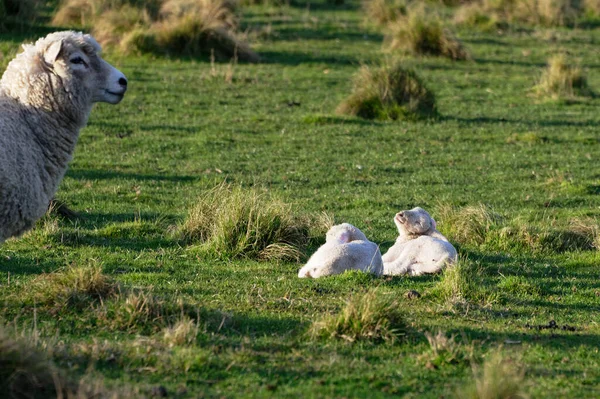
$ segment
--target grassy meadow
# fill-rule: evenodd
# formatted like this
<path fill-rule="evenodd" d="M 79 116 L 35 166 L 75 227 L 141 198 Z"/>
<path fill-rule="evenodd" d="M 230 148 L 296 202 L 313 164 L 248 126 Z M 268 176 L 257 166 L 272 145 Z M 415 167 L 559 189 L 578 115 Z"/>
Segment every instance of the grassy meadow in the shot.
<path fill-rule="evenodd" d="M 450 26 L 469 54 L 467 61 L 408 53 L 386 47 L 384 30 L 367 20 L 358 0 L 339 3 L 320 1 L 238 6 L 239 31 L 262 60 L 256 63 L 200 56 L 128 53 L 119 48 L 105 51 L 104 57 L 128 76 L 130 89 L 120 105 L 97 104 L 78 142 L 75 156 L 56 196 L 80 215 L 72 221 L 50 213 L 31 231 L 0 246 L 0 304 L 3 326 L 0 349 L 0 393 L 12 392 L 14 397 L 56 397 L 47 390 L 36 396 L 14 393 L 21 384 L 35 386 L 40 362 L 76 386 L 81 397 L 219 397 L 600 398 L 600 223 L 600 134 L 600 100 L 594 95 L 557 98 L 537 91 L 549 58 L 559 54 L 582 69 L 592 92 L 600 93 L 599 31 L 593 17 L 576 26 L 543 26 L 517 22 L 491 29 L 464 25 Z M 297 270 L 323 240 L 327 219 L 355 224 L 384 251 L 395 241 L 394 213 L 417 206 L 428 209 L 461 256 L 457 267 L 435 276 L 378 278 L 356 272 L 314 280 L 297 278 Z M 210 241 L 190 240 L 183 232 L 190 210 L 223 183 L 241 192 L 240 198 L 257 196 L 268 203 L 276 201 L 280 220 L 304 224 L 300 260 L 221 250 Z M 413 70 L 435 95 L 437 116 L 412 120 L 369 120 L 334 112 L 353 89 L 353 77 L 363 65 L 377 65 L 394 60 Z M 66 26 L 51 23 L 57 2 L 48 2 L 34 23 L 6 23 L 0 33 L 1 71 L 22 44 Z M 14 340 L 42 358 L 12 373 Z M 431 2 L 449 22 L 452 9 Z"/>

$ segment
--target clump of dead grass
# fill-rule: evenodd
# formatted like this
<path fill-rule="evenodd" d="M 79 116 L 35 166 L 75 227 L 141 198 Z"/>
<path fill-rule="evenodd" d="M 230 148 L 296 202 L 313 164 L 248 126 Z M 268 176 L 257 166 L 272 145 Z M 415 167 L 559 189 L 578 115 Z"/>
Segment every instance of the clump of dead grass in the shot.
<path fill-rule="evenodd" d="M 429 350 L 428 350 L 419 356 L 419 360 L 425 363 L 426 368 L 432 368 L 436 369 L 450 365 L 453 365 L 463 363 L 469 360 L 472 356 L 472 346 L 468 347 L 465 347 L 456 341 L 456 336 L 452 335 L 448 336 L 441 330 L 434 334 L 426 331 L 424 334 L 430 346 Z"/>
<path fill-rule="evenodd" d="M 24 341 L 13 338 L 7 331 L 5 327 L 0 327 L 0 398 L 28 398 L 32 399 L 69 398 L 85 399 L 90 398 L 102 399 L 133 398 L 140 396 L 130 390 L 117 391 L 110 391 L 96 378 L 89 382 L 85 378 L 77 381 L 69 377 L 52 363 L 44 353 Z"/>
<path fill-rule="evenodd" d="M 534 26 L 554 27 L 565 26 L 576 26 L 581 19 L 587 16 L 598 16 L 598 5 L 593 1 L 567 0 L 479 0 L 481 1 L 468 2 L 458 9 L 455 15 L 455 23 L 471 26 L 489 26 L 494 24 L 498 26 L 513 24 L 520 24 Z"/>
<path fill-rule="evenodd" d="M 439 16 L 422 6 L 409 8 L 407 15 L 398 18 L 387 25 L 386 46 L 391 50 L 401 50 L 412 54 L 421 55 L 441 56 L 454 60 L 466 60 L 470 58 L 470 54 L 461 43 L 450 31 Z"/>
<path fill-rule="evenodd" d="M 480 204 L 461 208 L 444 205 L 439 205 L 437 211 L 439 228 L 452 242 L 462 245 L 469 245 L 482 246 L 488 249 L 506 251 L 511 250 L 560 253 L 569 251 L 590 250 L 598 247 L 600 243 L 599 233 L 600 229 L 597 222 L 591 218 L 573 218 L 567 221 L 561 221 L 551 218 L 545 217 L 532 222 L 518 216 L 511 219 L 501 216 L 488 206 Z"/>
<path fill-rule="evenodd" d="M 393 341 L 400 337 L 407 330 L 404 315 L 401 309 L 401 304 L 394 298 L 374 289 L 361 294 L 355 294 L 350 297 L 343 308 L 338 313 L 326 316 L 314 322 L 311 326 L 308 333 L 313 338 L 332 338 L 341 339 L 351 342 L 362 340 L 381 341 Z"/>
<path fill-rule="evenodd" d="M 473 364 L 473 373 L 474 379 L 473 383 L 460 391 L 456 397 L 467 399 L 526 399 L 530 397 L 524 390 L 524 368 L 516 361 L 508 358 L 499 350 L 489 353 L 482 366 Z"/>
<path fill-rule="evenodd" d="M 259 57 L 240 36 L 236 31 L 238 24 L 238 19 L 235 14 L 235 3 L 230 0 L 156 0 L 148 2 L 137 0 L 64 0 L 54 19 L 54 23 L 61 25 L 77 25 L 92 28 L 92 32 L 98 41 L 107 48 L 115 48 L 124 53 L 152 53 L 173 56 L 213 56 L 224 59 L 235 59 L 240 61 L 257 62 Z"/>
<path fill-rule="evenodd" d="M 427 117 L 432 117 L 436 115 L 435 95 L 422 82 L 415 72 L 406 68 L 399 62 L 391 64 L 385 64 L 379 67 L 363 66 L 354 77 L 352 94 L 341 103 L 336 110 L 338 114 L 352 115 L 367 119 L 412 120 Z"/>
<path fill-rule="evenodd" d="M 93 263 L 87 266 L 72 266 L 50 273 L 40 275 L 32 281 L 29 293 L 37 304 L 48 307 L 51 311 L 56 312 L 60 311 L 66 308 L 84 308 L 105 298 L 115 295 L 118 290 L 118 286 L 116 282 L 103 273 L 101 264 Z"/>
<path fill-rule="evenodd" d="M 406 15 L 407 11 L 407 1 L 403 0 L 363 0 L 361 4 L 365 15 L 365 22 L 381 26 L 384 26 L 389 23 L 395 21 L 402 16 Z"/>
<path fill-rule="evenodd" d="M 460 208 L 454 207 L 447 205 L 439 205 L 436 211 L 438 218 L 438 224 L 441 230 L 452 240 L 461 244 L 473 244 L 478 245 L 483 244 L 486 240 L 490 231 L 496 230 L 503 222 L 503 217 L 497 213 L 489 206 L 482 204 Z"/>
<path fill-rule="evenodd" d="M 582 69 L 569 63 L 565 54 L 560 54 L 554 56 L 549 59 L 547 68 L 543 72 L 539 82 L 534 88 L 534 91 L 538 97 L 544 97 L 554 99 L 574 99 L 584 97 L 592 97 L 594 94 L 588 84 L 586 76 Z"/>
<path fill-rule="evenodd" d="M 163 340 L 170 346 L 182 346 L 191 345 L 195 342 L 199 332 L 199 327 L 196 321 L 186 316 L 183 316 L 173 325 L 164 329 L 163 332 Z"/>
<path fill-rule="evenodd" d="M 178 230 L 181 237 L 189 243 L 199 243 L 206 252 L 225 258 L 248 258 L 270 260 L 292 260 L 297 261 L 302 258 L 302 251 L 311 240 L 311 233 L 315 228 L 322 230 L 319 219 L 311 220 L 307 217 L 298 215 L 293 207 L 263 190 L 255 188 L 247 189 L 226 184 L 221 184 L 200 196 L 190 210 L 186 219 Z"/>

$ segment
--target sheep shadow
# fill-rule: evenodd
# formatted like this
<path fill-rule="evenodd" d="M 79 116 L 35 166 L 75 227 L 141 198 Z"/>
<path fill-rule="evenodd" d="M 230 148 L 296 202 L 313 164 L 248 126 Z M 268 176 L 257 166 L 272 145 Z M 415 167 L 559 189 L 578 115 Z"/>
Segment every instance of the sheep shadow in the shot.
<path fill-rule="evenodd" d="M 25 254 L 0 249 L 0 273 L 6 275 L 36 275 L 58 269 L 65 264 L 53 259 L 49 259 L 44 257 L 34 256 L 29 257 Z"/>
<path fill-rule="evenodd" d="M 70 168 L 67 173 L 66 177 L 78 180 L 106 180 L 119 179 L 143 181 L 165 181 L 177 183 L 178 182 L 184 183 L 193 182 L 200 180 L 200 176 L 184 175 L 149 174 L 130 173 L 111 170 L 85 169 Z"/>
<path fill-rule="evenodd" d="M 138 250 L 179 247 L 179 241 L 175 238 L 170 238 L 167 231 L 178 219 L 177 215 L 147 212 L 138 214 L 126 213 L 96 213 L 83 214 L 76 221 L 65 221 L 63 228 L 51 235 L 50 239 L 58 244 L 69 247 L 97 247 L 117 249 Z"/>

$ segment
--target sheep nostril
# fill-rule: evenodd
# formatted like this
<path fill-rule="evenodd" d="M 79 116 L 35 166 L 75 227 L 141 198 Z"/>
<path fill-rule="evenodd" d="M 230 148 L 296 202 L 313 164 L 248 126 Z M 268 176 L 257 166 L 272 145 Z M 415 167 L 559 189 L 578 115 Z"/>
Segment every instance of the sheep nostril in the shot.
<path fill-rule="evenodd" d="M 397 214 L 401 217 L 404 217 L 404 213 L 402 212 L 401 212 Z"/>
<path fill-rule="evenodd" d="M 119 85 L 124 86 L 122 87 L 127 87 L 127 83 L 128 83 L 126 79 L 122 77 L 118 80 Z"/>

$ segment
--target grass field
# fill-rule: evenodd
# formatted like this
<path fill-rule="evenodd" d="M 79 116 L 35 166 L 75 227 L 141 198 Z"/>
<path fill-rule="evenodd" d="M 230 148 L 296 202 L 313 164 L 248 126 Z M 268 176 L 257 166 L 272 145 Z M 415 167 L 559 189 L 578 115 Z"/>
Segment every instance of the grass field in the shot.
<path fill-rule="evenodd" d="M 598 250 L 551 246 L 534 249 L 505 242 L 458 242 L 438 215 L 443 207 L 462 208 L 484 204 L 507 220 L 539 228 L 566 229 L 574 218 L 595 221 L 600 214 L 600 147 L 598 98 L 556 102 L 535 98 L 532 91 L 549 57 L 564 50 L 585 69 L 591 88 L 600 92 L 599 29 L 510 29 L 502 32 L 461 29 L 456 32 L 473 57 L 463 63 L 432 57 L 404 57 L 436 95 L 439 118 L 412 122 L 372 121 L 335 115 L 334 109 L 350 93 L 353 75 L 362 64 L 374 64 L 394 55 L 382 52 L 383 35 L 377 28 L 364 24 L 358 2 L 336 5 L 318 2 L 275 7 L 243 7 L 242 25 L 263 62 L 252 64 L 106 53 L 104 57 L 128 75 L 131 89 L 118 106 L 97 105 L 80 137 L 74 159 L 56 196 L 82 214 L 75 222 L 49 216 L 23 237 L 6 242 L 0 249 L 0 304 L 6 331 L 46 353 L 69 378 L 102 379 L 109 388 L 160 396 L 162 386 L 170 397 L 467 397 L 463 390 L 474 383 L 479 365 L 499 354 L 517 369 L 514 377 L 523 393 L 535 398 L 600 398 L 600 256 Z M 396 232 L 392 219 L 396 211 L 420 206 L 428 210 L 458 248 L 462 265 L 471 271 L 453 287 L 451 275 L 380 278 L 354 273 L 316 280 L 296 278 L 301 263 L 275 262 L 207 255 L 199 246 L 184 242 L 173 232 L 201 194 L 225 181 L 247 188 L 258 187 L 291 204 L 300 215 L 333 214 L 336 222 L 354 223 L 385 250 L 394 242 Z M 406 323 L 395 339 L 349 341 L 335 338 L 312 338 L 307 332 L 313 322 L 342 309 L 347 299 L 375 288 L 378 296 L 395 299 Z M 47 289 L 71 269 L 102 271 L 112 288 L 100 294 L 66 284 L 63 291 Z M 0 35 L 3 67 L 21 45 L 58 28 L 42 23 Z M 453 339 L 436 352 L 427 339 L 440 331 Z M 407 299 L 408 290 L 419 291 L 421 298 Z M 181 336 L 168 330 L 180 321 Z"/>

